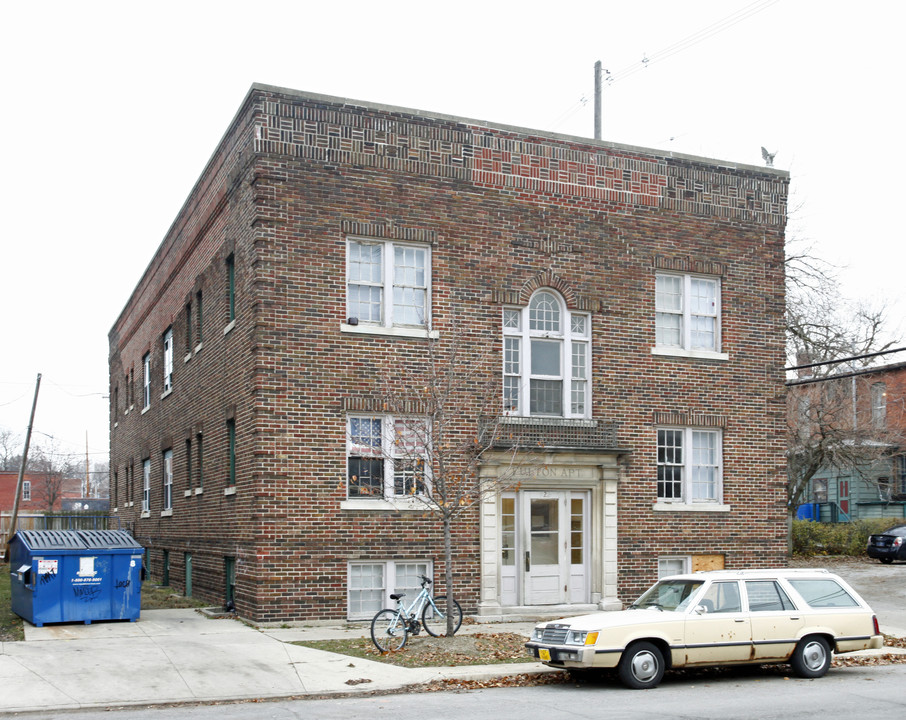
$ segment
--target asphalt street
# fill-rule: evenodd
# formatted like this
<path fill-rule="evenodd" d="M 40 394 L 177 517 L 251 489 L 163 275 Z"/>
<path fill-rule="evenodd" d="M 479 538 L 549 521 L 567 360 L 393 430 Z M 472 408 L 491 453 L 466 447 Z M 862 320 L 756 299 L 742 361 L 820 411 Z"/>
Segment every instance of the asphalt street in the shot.
<path fill-rule="evenodd" d="M 849 720 L 874 720 L 906 717 L 906 695 L 901 691 L 906 678 L 906 665 L 833 669 L 826 677 L 815 680 L 792 679 L 788 674 L 761 670 L 701 671 L 694 677 L 669 675 L 657 689 L 642 691 L 627 690 L 612 678 L 590 683 L 520 688 L 500 688 L 455 692 L 394 694 L 359 697 L 177 707 L 130 709 L 119 712 L 89 711 L 78 713 L 78 720 L 160 720 L 171 717 L 186 720 L 297 720 L 315 718 L 322 720 L 370 720 L 377 717 L 398 720 L 425 720 L 478 717 L 499 720 L 636 720 L 643 717 L 664 720 L 782 720 L 790 718 L 845 718 Z M 41 714 L 50 720 L 72 719 L 71 713 Z"/>

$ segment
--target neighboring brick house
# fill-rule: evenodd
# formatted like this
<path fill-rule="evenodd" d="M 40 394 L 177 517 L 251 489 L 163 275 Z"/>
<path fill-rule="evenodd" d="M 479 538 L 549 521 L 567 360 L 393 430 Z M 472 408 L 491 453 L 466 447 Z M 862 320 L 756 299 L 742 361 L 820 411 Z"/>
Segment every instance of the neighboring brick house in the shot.
<path fill-rule="evenodd" d="M 841 409 L 839 422 L 832 420 L 843 442 L 866 447 L 863 461 L 837 467 L 823 466 L 810 481 L 797 513 L 800 518 L 832 522 L 843 522 L 872 518 L 906 517 L 906 361 L 853 371 L 839 371 L 828 377 L 803 377 L 790 383 L 790 400 L 795 405 L 813 403 L 838 404 Z M 824 414 L 833 418 L 832 410 Z"/>
<path fill-rule="evenodd" d="M 26 472 L 23 476 L 23 483 L 18 512 L 28 514 L 49 511 L 59 511 L 64 500 L 80 497 L 80 481 L 76 479 L 64 479 L 57 477 L 50 477 L 45 473 L 40 472 L 36 473 Z M 12 511 L 18 479 L 18 471 L 0 471 L 0 512 L 7 514 Z"/>
<path fill-rule="evenodd" d="M 520 478 L 516 489 L 494 496 L 454 529 L 456 590 L 465 610 L 488 618 L 618 607 L 666 571 L 706 567 L 778 566 L 786 563 L 784 348 L 784 235 L 788 173 L 254 84 L 110 333 L 111 511 L 148 548 L 152 572 L 198 596 L 234 603 L 239 614 L 259 622 L 369 617 L 423 570 L 443 578 L 441 530 L 410 498 L 395 496 L 393 461 L 378 467 L 362 450 L 394 424 L 372 392 L 380 368 L 422 364 L 429 335 L 449 343 L 454 325 L 494 352 L 483 362 L 487 378 L 499 382 L 502 413 L 546 454 L 543 467 Z M 476 432 L 477 412 L 461 418 L 461 432 Z M 360 492 L 361 477 L 370 478 L 372 492 Z"/>

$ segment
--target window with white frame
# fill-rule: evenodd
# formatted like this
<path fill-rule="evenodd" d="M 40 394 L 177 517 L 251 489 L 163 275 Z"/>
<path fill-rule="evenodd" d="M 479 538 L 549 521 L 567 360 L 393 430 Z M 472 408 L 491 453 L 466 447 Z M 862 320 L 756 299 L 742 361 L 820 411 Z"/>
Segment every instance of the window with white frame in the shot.
<path fill-rule="evenodd" d="M 31 501 L 31 482 L 24 479 L 22 487 L 22 501 Z"/>
<path fill-rule="evenodd" d="M 173 461 L 173 457 L 172 448 L 163 452 L 163 510 L 172 510 Z"/>
<path fill-rule="evenodd" d="M 690 428 L 659 428 L 657 432 L 657 498 L 659 502 L 678 503 L 718 503 L 722 501 L 722 476 L 721 435 L 719 431 Z"/>
<path fill-rule="evenodd" d="M 656 344 L 658 348 L 700 351 L 720 352 L 720 285 L 718 279 L 689 275 L 657 274 L 656 279 Z"/>
<path fill-rule="evenodd" d="M 878 382 L 871 385 L 871 416 L 873 428 L 882 429 L 886 427 L 887 413 L 886 400 L 887 396 L 886 389 L 886 384 L 882 382 Z"/>
<path fill-rule="evenodd" d="M 142 503 L 142 512 L 149 512 L 150 508 L 150 494 L 151 472 L 151 463 L 150 458 L 143 460 L 143 480 Z"/>
<path fill-rule="evenodd" d="M 666 556 L 658 558 L 658 579 L 674 575 L 685 574 L 690 572 L 691 564 L 691 558 L 688 556 L 677 556 L 669 557 Z"/>
<path fill-rule="evenodd" d="M 557 293 L 547 288 L 536 292 L 524 308 L 503 308 L 503 412 L 517 416 L 590 417 L 590 353 L 591 319 L 588 314 L 571 312 Z"/>
<path fill-rule="evenodd" d="M 144 355 L 142 360 L 143 368 L 143 409 L 147 409 L 150 405 L 151 369 L 151 357 L 150 352 Z"/>
<path fill-rule="evenodd" d="M 430 248 L 426 246 L 410 245 L 397 242 L 349 239 L 347 243 L 347 317 L 359 324 L 383 327 L 403 326 L 424 328 L 430 324 Z"/>
<path fill-rule="evenodd" d="M 426 472 L 427 446 L 429 430 L 426 420 L 419 418 L 394 418 L 390 416 L 352 416 L 347 419 L 347 493 L 349 498 L 362 498 L 383 499 L 389 497 L 406 497 L 428 492 Z"/>
<path fill-rule="evenodd" d="M 411 602 L 420 591 L 421 580 L 420 575 L 431 577 L 432 572 L 431 563 L 427 561 L 387 561 L 350 562 L 348 570 L 348 616 L 350 620 L 371 618 L 382 608 L 395 607 L 396 603 L 388 595 L 397 593 L 406 593 L 406 601 Z"/>
<path fill-rule="evenodd" d="M 163 389 L 165 393 L 172 389 L 173 367 L 173 332 L 171 327 L 166 330 L 163 337 Z"/>

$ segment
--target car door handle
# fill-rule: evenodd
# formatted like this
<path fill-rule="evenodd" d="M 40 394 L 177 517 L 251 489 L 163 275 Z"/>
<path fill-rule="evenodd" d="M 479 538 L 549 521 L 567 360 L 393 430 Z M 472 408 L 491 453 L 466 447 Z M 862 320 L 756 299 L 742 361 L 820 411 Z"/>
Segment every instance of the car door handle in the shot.
<path fill-rule="evenodd" d="M 735 619 L 735 622 L 738 623 L 742 623 L 746 622 L 746 619 Z"/>

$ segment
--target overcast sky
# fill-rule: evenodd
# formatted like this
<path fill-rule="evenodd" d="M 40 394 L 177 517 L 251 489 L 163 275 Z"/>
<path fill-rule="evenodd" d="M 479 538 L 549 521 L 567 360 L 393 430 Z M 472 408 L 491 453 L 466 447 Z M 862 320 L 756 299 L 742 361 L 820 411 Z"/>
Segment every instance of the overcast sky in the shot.
<path fill-rule="evenodd" d="M 46 443 L 51 435 L 62 448 L 83 454 L 105 461 L 108 447 L 108 332 L 253 82 L 587 137 L 593 134 L 593 65 L 599 59 L 615 80 L 604 92 L 604 139 L 762 166 L 761 146 L 776 153 L 775 166 L 791 171 L 793 213 L 788 233 L 811 242 L 817 254 L 842 267 L 843 291 L 851 297 L 894 304 L 896 327 L 906 310 L 902 263 L 905 255 L 898 190 L 906 153 L 902 137 L 902 41 L 906 4 L 893 0 L 848 4 L 801 0 L 672 0 L 572 2 L 346 2 L 331 4 L 299 1 L 45 2 L 4 3 L 0 15 L 0 67 L 3 73 L 2 164 L 0 187 L 3 233 L 0 293 L 5 340 L 0 362 L 0 428 L 25 436 L 37 372 L 43 373 L 33 443 Z"/>

